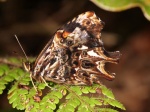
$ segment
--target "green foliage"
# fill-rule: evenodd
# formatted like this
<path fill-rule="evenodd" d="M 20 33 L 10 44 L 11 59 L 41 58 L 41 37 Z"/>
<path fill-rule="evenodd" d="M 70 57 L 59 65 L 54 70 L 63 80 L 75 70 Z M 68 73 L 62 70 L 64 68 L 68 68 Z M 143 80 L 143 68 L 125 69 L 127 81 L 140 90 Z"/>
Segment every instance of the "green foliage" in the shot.
<path fill-rule="evenodd" d="M 38 92 L 37 93 L 31 82 L 31 80 L 29 74 L 19 67 L 16 67 L 17 64 L 22 64 L 17 60 L 13 58 L 9 59 L 9 64 L 0 64 L 0 94 L 2 94 L 7 85 L 11 85 L 8 91 L 8 99 L 10 104 L 12 104 L 12 107 L 17 109 L 20 110 L 25 110 L 25 112 L 54 112 L 52 111 L 61 112 L 75 112 L 73 111 L 80 112 L 115 112 L 119 109 L 125 110 L 124 106 L 119 102 L 116 100 L 113 94 L 106 86 L 102 85 L 95 84 L 92 86 L 72 86 L 56 84 L 52 82 L 47 82 L 51 88 L 47 87 L 45 83 L 35 82 L 37 81 L 34 82 L 36 87 L 37 87 Z"/>
<path fill-rule="evenodd" d="M 113 11 L 117 12 L 115 11 L 120 11 L 128 9 L 134 7 L 139 7 L 141 8 L 143 12 L 145 17 L 149 20 L 150 20 L 150 1 L 148 0 L 91 0 L 91 1 L 101 8 L 109 11 Z"/>

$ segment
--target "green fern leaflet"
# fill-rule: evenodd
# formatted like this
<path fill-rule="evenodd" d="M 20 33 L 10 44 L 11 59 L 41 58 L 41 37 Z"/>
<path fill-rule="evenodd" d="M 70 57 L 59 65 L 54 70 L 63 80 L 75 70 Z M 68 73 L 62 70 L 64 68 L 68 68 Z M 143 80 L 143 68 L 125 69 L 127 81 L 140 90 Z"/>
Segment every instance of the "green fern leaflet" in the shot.
<path fill-rule="evenodd" d="M 48 88 L 45 83 L 35 82 L 34 82 L 38 90 L 38 92 L 35 91 L 32 84 L 30 79 L 29 74 L 19 67 L 21 64 L 18 60 L 14 58 L 10 58 L 10 59 L 0 63 L 0 94 L 3 94 L 3 92 L 6 88 L 7 85 L 10 85 L 8 89 L 8 99 L 10 104 L 12 104 L 12 107 L 17 109 L 20 110 L 25 110 L 25 112 L 84 112 L 117 112 L 120 110 L 125 110 L 125 108 L 120 102 L 116 100 L 113 94 L 106 86 L 102 85 L 95 84 L 92 86 L 72 86 L 56 84 L 52 82 L 47 82 L 48 84 L 51 88 Z"/>

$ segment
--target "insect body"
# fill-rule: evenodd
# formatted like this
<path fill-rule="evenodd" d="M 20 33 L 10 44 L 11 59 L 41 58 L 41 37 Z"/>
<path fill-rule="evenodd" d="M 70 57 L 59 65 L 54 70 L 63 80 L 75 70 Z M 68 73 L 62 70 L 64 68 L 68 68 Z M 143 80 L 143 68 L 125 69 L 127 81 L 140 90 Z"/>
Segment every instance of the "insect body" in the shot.
<path fill-rule="evenodd" d="M 24 67 L 25 67 L 27 71 L 29 71 L 31 75 L 35 80 L 42 81 L 43 79 L 47 81 L 51 81 L 57 83 L 64 83 L 68 85 L 91 85 L 94 83 L 100 83 L 101 76 L 109 80 L 111 80 L 115 78 L 113 74 L 109 74 L 109 73 L 105 71 L 104 67 L 107 62 L 113 63 L 117 63 L 121 54 L 118 51 L 114 52 L 108 52 L 104 49 L 102 40 L 101 39 L 101 33 L 100 33 L 103 28 L 103 23 L 100 19 L 94 12 L 89 11 L 79 15 L 71 21 L 70 21 L 65 25 L 59 29 L 58 29 L 54 35 L 42 51 L 36 60 L 35 63 L 30 64 L 28 63 L 24 63 Z"/>

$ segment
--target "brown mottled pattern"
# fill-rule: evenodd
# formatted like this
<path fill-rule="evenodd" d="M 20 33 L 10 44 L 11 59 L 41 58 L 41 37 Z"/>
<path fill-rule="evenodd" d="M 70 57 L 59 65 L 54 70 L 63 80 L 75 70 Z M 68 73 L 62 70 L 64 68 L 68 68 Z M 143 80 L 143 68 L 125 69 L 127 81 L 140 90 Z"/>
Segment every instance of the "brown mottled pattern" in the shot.
<path fill-rule="evenodd" d="M 39 81 L 41 81 L 41 77 L 42 77 L 47 81 L 52 81 L 56 83 L 64 83 L 70 85 L 91 85 L 94 83 L 100 83 L 101 76 L 102 77 L 111 80 L 115 78 L 113 74 L 109 74 L 109 73 L 105 71 L 104 67 L 106 62 L 115 63 L 117 63 L 119 59 L 120 53 L 118 52 L 109 52 L 105 51 L 103 47 L 103 43 L 101 39 L 101 33 L 100 33 L 103 28 L 103 22 L 96 16 L 94 12 L 89 11 L 84 13 L 83 13 L 78 16 L 71 21 L 66 24 L 58 30 L 50 41 L 42 51 L 35 62 L 31 69 L 29 70 L 33 78 Z"/>

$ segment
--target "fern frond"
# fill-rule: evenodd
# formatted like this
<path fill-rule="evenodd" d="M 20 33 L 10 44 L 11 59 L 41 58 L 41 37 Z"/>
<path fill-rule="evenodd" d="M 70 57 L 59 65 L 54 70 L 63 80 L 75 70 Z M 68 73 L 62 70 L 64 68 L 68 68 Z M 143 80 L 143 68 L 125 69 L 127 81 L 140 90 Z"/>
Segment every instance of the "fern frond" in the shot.
<path fill-rule="evenodd" d="M 8 92 L 8 99 L 10 104 L 12 104 L 12 107 L 17 109 L 20 110 L 25 110 L 25 112 L 76 112 L 107 112 L 117 112 L 116 108 L 117 109 L 120 109 L 125 110 L 125 108 L 120 102 L 116 100 L 111 90 L 106 87 L 106 86 L 102 85 L 94 84 L 91 86 L 72 86 L 56 84 L 52 82 L 46 82 L 53 88 L 48 88 L 45 83 L 35 82 L 35 86 L 36 86 L 38 91 L 37 93 L 32 85 L 29 75 L 29 73 L 27 73 L 19 67 L 21 64 L 17 59 L 13 58 L 6 60 L 10 63 L 1 63 L 0 66 L 0 94 L 2 94 L 8 84 L 11 85 Z"/>

